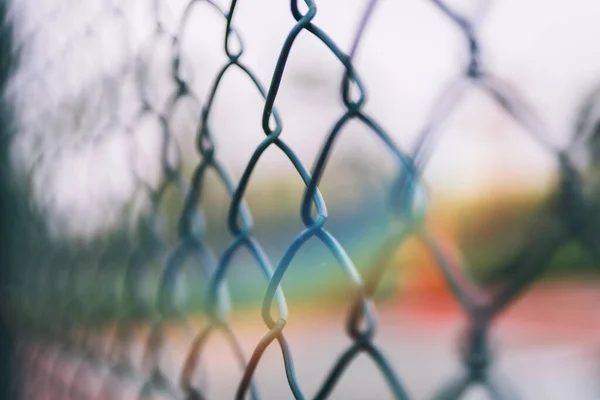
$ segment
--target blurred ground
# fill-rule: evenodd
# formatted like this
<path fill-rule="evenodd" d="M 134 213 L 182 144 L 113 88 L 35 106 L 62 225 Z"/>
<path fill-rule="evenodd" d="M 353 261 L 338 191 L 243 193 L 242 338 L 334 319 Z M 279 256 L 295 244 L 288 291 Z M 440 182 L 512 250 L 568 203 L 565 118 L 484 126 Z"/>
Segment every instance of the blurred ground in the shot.
<path fill-rule="evenodd" d="M 494 371 L 511 382 L 524 399 L 597 399 L 600 395 L 600 336 L 600 284 L 559 283 L 540 286 L 528 293 L 502 316 L 494 333 L 498 363 Z M 457 341 L 465 320 L 453 299 L 439 295 L 409 295 L 381 305 L 379 309 L 380 330 L 376 336 L 376 342 L 387 354 L 410 394 L 416 399 L 430 398 L 441 384 L 451 378 L 458 377 L 461 370 L 457 356 Z M 299 378 L 307 394 L 314 393 L 338 355 L 343 351 L 348 341 L 342 339 L 340 316 L 345 311 L 334 309 L 325 311 L 305 310 L 305 313 L 290 316 L 290 327 L 285 332 L 292 346 Z M 370 361 L 364 356 L 359 358 L 342 379 L 332 398 L 343 399 L 375 399 L 392 398 L 383 381 Z M 259 369 L 259 386 L 267 398 L 292 398 L 284 380 L 280 355 L 272 350 Z M 222 371 L 214 381 L 214 398 L 229 398 L 234 389 L 226 383 L 237 376 L 237 370 L 223 362 Z M 474 390 L 467 399 L 489 398 Z M 212 348 L 212 357 L 223 360 L 220 349 Z M 294 325 L 293 319 L 303 319 L 302 325 Z"/>
<path fill-rule="evenodd" d="M 497 363 L 492 371 L 510 382 L 523 399 L 567 399 L 592 400 L 600 397 L 600 336 L 600 283 L 568 283 L 562 282 L 539 285 L 529 292 L 501 317 L 493 334 Z M 460 376 L 461 367 L 457 354 L 457 339 L 465 322 L 464 317 L 451 297 L 439 292 L 426 294 L 421 291 L 419 295 L 408 293 L 378 306 L 379 326 L 375 342 L 384 351 L 413 399 L 428 399 L 449 379 Z M 320 306 L 305 304 L 291 307 L 288 325 L 285 334 L 291 346 L 298 378 L 307 398 L 314 394 L 337 358 L 349 343 L 342 331 L 346 310 L 332 304 Z M 199 373 L 209 399 L 231 399 L 241 375 L 226 342 L 217 332 L 209 341 L 203 354 Z M 392 397 L 381 376 L 367 357 L 359 356 L 344 375 L 330 398 L 337 399 L 384 399 Z M 267 399 L 293 399 L 286 382 L 281 355 L 275 342 L 265 353 L 256 374 L 260 394 Z M 232 323 L 248 355 L 267 329 L 260 323 L 258 310 L 234 314 Z M 189 341 L 184 339 L 176 327 L 164 350 L 161 366 L 166 375 L 176 383 Z M 73 368 L 66 361 L 60 369 L 67 381 L 73 378 Z M 472 390 L 466 399 L 488 399 L 482 391 Z M 136 349 L 132 349 L 132 358 L 139 358 L 142 340 Z M 86 389 L 99 387 L 84 380 Z M 103 375 L 94 373 L 92 379 Z"/>

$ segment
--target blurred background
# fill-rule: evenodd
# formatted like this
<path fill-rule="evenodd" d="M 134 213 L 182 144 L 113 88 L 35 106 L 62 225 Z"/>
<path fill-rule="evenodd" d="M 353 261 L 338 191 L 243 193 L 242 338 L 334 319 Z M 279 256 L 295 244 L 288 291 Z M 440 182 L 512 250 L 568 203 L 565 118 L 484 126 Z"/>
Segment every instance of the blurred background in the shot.
<path fill-rule="evenodd" d="M 142 248 L 150 261 L 138 283 L 141 301 L 152 310 L 165 260 L 179 242 L 178 231 L 185 195 L 201 157 L 196 148 L 203 107 L 207 105 L 218 72 L 228 61 L 223 49 L 227 22 L 208 1 L 5 0 L 0 8 L 4 20 L 0 37 L 2 93 L 2 142 L 3 322 L 8 333 L 5 348 L 12 354 L 7 398 L 71 398 L 72 391 L 85 398 L 134 398 L 138 385 L 121 384 L 115 397 L 104 397 L 100 389 L 112 361 L 99 362 L 109 351 L 124 304 L 119 291 L 150 215 L 161 215 L 152 230 L 161 243 Z M 427 196 L 426 227 L 463 262 L 466 274 L 483 287 L 521 250 L 538 246 L 532 229 L 559 192 L 560 174 L 557 151 L 548 151 L 491 96 L 474 85 L 451 101 L 452 112 L 437 129 L 434 150 L 423 169 L 422 180 Z M 600 117 L 600 52 L 595 49 L 600 32 L 600 4 L 590 0 L 454 1 L 446 3 L 476 23 L 483 70 L 511 85 L 545 123 L 544 137 L 556 149 L 566 149 L 586 182 L 596 181 L 594 137 Z M 575 237 L 564 242 L 548 261 L 545 273 L 500 316 L 492 331 L 493 370 L 525 399 L 600 399 L 600 300 L 599 259 Z M 463 32 L 431 1 L 378 1 L 352 62 L 368 93 L 364 109 L 404 152 L 412 150 L 445 88 L 463 75 L 470 56 Z M 430 251 L 414 237 L 397 243 L 374 297 L 379 321 L 375 339 L 413 399 L 429 399 L 450 379 L 460 375 L 459 339 L 469 324 Z M 328 207 L 327 230 L 338 240 L 362 275 L 367 275 L 382 252 L 398 219 L 392 190 L 400 167 L 392 153 L 365 125 L 353 120 L 344 127 L 319 186 Z M 328 248 L 314 238 L 299 249 L 281 283 L 290 309 L 285 331 L 304 392 L 311 398 L 349 342 L 344 326 L 355 289 Z M 275 103 L 283 124 L 282 138 L 310 172 L 331 129 L 346 110 L 340 93 L 345 68 L 322 42 L 304 30 L 293 43 Z M 304 226 L 299 213 L 306 186 L 285 154 L 273 145 L 260 157 L 244 197 L 254 221 L 253 234 L 275 267 Z M 226 73 L 213 100 L 208 123 L 218 160 L 236 185 L 265 135 L 261 123 L 265 102 L 247 75 L 235 68 Z M 284 40 L 295 24 L 288 2 L 241 0 L 232 21 L 244 45 L 243 62 L 268 89 Z M 232 311 L 229 320 L 247 356 L 268 330 L 259 313 L 268 282 L 248 250 L 234 255 L 227 276 Z M 207 319 L 203 312 L 208 292 L 208 279 L 189 267 L 177 282 L 177 306 L 192 327 L 191 333 L 174 320 L 163 343 L 158 367 L 176 387 L 187 350 Z M 210 399 L 233 398 L 242 375 L 226 340 L 216 332 L 206 346 L 195 379 Z M 232 197 L 214 172 L 207 174 L 199 207 L 205 223 L 202 239 L 219 260 L 234 238 L 226 225 Z M 362 0 L 319 1 L 314 22 L 345 52 L 349 52 L 367 3 Z M 393 397 L 380 373 L 365 354 L 353 362 L 330 397 L 344 399 L 376 399 Z M 255 375 L 260 394 L 267 398 L 291 398 L 280 349 L 274 344 L 267 349 Z M 144 371 L 143 350 L 150 323 L 137 321 L 135 339 L 125 352 L 134 368 Z M 164 164 L 178 165 L 184 195 L 163 171 Z M 81 369 L 79 357 L 90 348 L 95 368 Z M 177 79 L 183 79 L 192 95 L 175 98 Z M 465 399 L 491 398 L 480 388 L 473 388 Z M 587 209 L 585 218 L 593 232 L 596 216 Z M 586 185 L 588 203 L 598 198 Z M 572 146 L 576 134 L 586 139 Z"/>

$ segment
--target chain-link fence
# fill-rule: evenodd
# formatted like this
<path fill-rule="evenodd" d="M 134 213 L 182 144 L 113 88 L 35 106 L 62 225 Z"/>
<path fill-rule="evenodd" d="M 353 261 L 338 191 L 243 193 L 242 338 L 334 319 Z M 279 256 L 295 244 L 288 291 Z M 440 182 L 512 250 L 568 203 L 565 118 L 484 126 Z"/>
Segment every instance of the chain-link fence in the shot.
<path fill-rule="evenodd" d="M 562 245 L 575 239 L 598 258 L 593 158 L 582 168 L 574 166 L 574 151 L 595 148 L 593 106 L 584 113 L 575 139 L 566 148 L 555 144 L 547 126 L 524 98 L 481 60 L 478 33 L 487 3 L 469 18 L 441 0 L 432 0 L 430 13 L 439 13 L 461 33 L 468 57 L 461 74 L 443 89 L 410 150 L 400 148 L 377 120 L 365 110 L 367 86 L 353 63 L 378 1 L 367 0 L 348 51 L 315 22 L 319 4 L 292 0 L 288 8 L 295 23 L 283 43 L 271 76 L 262 80 L 246 60 L 243 32 L 236 29 L 236 0 L 222 8 L 218 1 L 64 1 L 48 2 L 3 2 L 2 54 L 4 147 L 6 200 L 5 212 L 6 264 L 5 316 L 17 338 L 18 392 L 24 398 L 175 398 L 198 399 L 207 397 L 203 372 L 216 366 L 202 362 L 211 337 L 222 334 L 239 363 L 240 379 L 224 383 L 236 389 L 236 398 L 268 398 L 269 388 L 258 385 L 255 375 L 266 349 L 278 346 L 290 393 L 296 398 L 328 398 L 358 355 L 367 354 L 396 399 L 409 399 L 411 392 L 378 345 L 375 294 L 397 251 L 408 238 L 418 238 L 432 255 L 468 320 L 459 356 L 465 368 L 437 389 L 437 399 L 459 398 L 473 385 L 483 386 L 491 398 L 519 398 L 511 386 L 491 371 L 490 332 L 498 315 L 545 272 L 551 258 Z M 561 178 L 550 200 L 538 209 L 526 243 L 513 257 L 488 273 L 487 282 L 473 282 L 454 249 L 449 249 L 427 225 L 428 200 L 421 177 L 434 151 L 443 125 L 469 91 L 479 91 L 494 101 L 556 163 Z M 361 123 L 367 135 L 377 138 L 395 162 L 395 176 L 389 195 L 390 219 L 378 229 L 387 232 L 368 268 L 357 268 L 347 249 L 328 231 L 328 212 L 319 186 L 339 136 L 350 123 Z M 292 319 L 281 283 L 296 255 L 311 238 L 320 241 L 333 256 L 352 288 L 345 329 L 351 343 L 329 367 L 316 392 L 308 392 L 295 372 L 294 349 L 286 338 L 286 324 Z M 283 117 L 277 111 L 278 94 L 289 58 L 299 36 L 311 36 L 343 66 L 339 99 L 344 109 L 326 135 L 313 167 L 307 166 L 286 141 Z M 280 257 L 274 258 L 255 234 L 252 212 L 245 199 L 256 170 L 267 150 L 281 152 L 305 186 L 300 211 L 303 226 Z M 226 78 L 235 72 L 262 97 L 261 127 L 264 135 L 239 176 L 230 173 L 215 138 L 230 133 L 213 130 L 214 105 Z M 254 348 L 244 348 L 230 320 L 236 306 L 230 286 L 232 259 L 246 253 L 245 268 L 259 270 L 265 281 L 261 314 L 265 334 Z M 221 42 L 223 63 L 206 88 L 197 83 L 205 68 L 184 44 L 200 13 L 220 20 L 222 28 L 205 42 Z M 220 250 L 207 231 L 207 220 L 214 217 L 207 183 L 210 179 L 227 193 L 226 245 Z M 167 342 L 176 333 L 189 337 L 183 356 L 165 366 L 164 358 L 173 356 Z M 185 171 L 184 157 L 197 152 L 193 171 Z M 181 138 L 190 125 L 195 133 L 193 143 Z M 88 169 L 87 175 L 65 175 L 64 170 Z M 67 199 L 55 197 L 55 192 L 71 188 Z M 202 55 L 201 40 L 192 43 Z M 40 7 L 28 15 L 27 8 Z"/>

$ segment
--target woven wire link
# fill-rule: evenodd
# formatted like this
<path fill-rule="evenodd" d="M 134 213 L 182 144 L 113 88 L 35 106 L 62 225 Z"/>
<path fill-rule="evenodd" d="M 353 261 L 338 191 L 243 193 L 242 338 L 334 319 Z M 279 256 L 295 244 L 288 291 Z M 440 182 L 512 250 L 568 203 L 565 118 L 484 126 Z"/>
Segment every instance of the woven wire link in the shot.
<path fill-rule="evenodd" d="M 442 386 L 435 399 L 459 399 L 471 385 L 482 385 L 494 399 L 518 398 L 513 389 L 489 370 L 492 363 L 490 332 L 497 316 L 543 274 L 550 258 L 565 241 L 576 238 L 596 256 L 600 256 L 598 244 L 587 216 L 592 210 L 583 194 L 581 178 L 568 153 L 552 142 L 548 128 L 525 99 L 507 83 L 489 71 L 480 58 L 481 48 L 477 32 L 483 13 L 475 20 L 465 17 L 441 0 L 431 0 L 438 10 L 462 32 L 469 57 L 462 73 L 443 89 L 419 133 L 414 147 L 407 151 L 399 148 L 376 120 L 365 111 L 366 89 L 353 62 L 378 0 L 367 1 L 349 52 L 344 52 L 327 33 L 313 22 L 318 11 L 317 2 L 290 0 L 290 10 L 295 22 L 282 47 L 269 84 L 265 86 L 244 61 L 243 34 L 235 29 L 236 0 L 225 10 L 212 0 L 192 0 L 187 3 L 173 31 L 166 27 L 161 15 L 161 0 L 152 0 L 154 28 L 134 62 L 125 66 L 121 74 L 134 74 L 140 106 L 125 120 L 118 116 L 103 129 L 119 124 L 131 135 L 132 158 L 136 157 L 133 130 L 145 117 L 157 120 L 161 128 L 160 183 L 156 186 L 134 170 L 139 196 L 149 203 L 149 211 L 136 226 L 138 231 L 126 240 L 132 250 L 126 270 L 115 273 L 112 288 L 93 288 L 104 273 L 101 244 L 97 250 L 97 263 L 84 271 L 76 267 L 77 254 L 71 254 L 57 272 L 48 269 L 34 272 L 24 288 L 42 295 L 22 303 L 41 310 L 27 329 L 39 333 L 27 349 L 27 363 L 42 386 L 56 398 L 123 398 L 114 388 L 129 385 L 135 398 L 203 399 L 206 391 L 197 378 L 207 341 L 215 334 L 223 335 L 236 356 L 242 377 L 237 385 L 236 398 L 263 398 L 253 376 L 267 347 L 278 344 L 291 394 L 296 398 L 327 399 L 357 355 L 367 353 L 397 399 L 409 399 L 409 392 L 376 343 L 377 318 L 373 297 L 393 255 L 409 237 L 417 237 L 434 256 L 445 279 L 469 320 L 460 350 L 465 372 Z M 454 249 L 447 249 L 426 224 L 427 194 L 420 178 L 443 132 L 441 128 L 468 91 L 481 91 L 492 99 L 534 139 L 541 149 L 555 157 L 562 178 L 553 201 L 540 211 L 539 228 L 533 232 L 536 245 L 525 247 L 513 260 L 497 269 L 514 271 L 493 287 L 480 286 L 471 280 Z M 395 217 L 389 227 L 389 239 L 381 246 L 379 258 L 363 277 L 342 245 L 326 228 L 328 212 L 318 186 L 344 127 L 352 121 L 361 122 L 386 148 L 398 167 L 390 198 Z M 290 317 L 281 283 L 297 252 L 312 238 L 319 240 L 332 253 L 354 291 L 347 318 L 346 331 L 352 343 L 332 365 L 316 393 L 306 393 L 295 372 L 293 353 L 284 333 Z M 327 135 L 311 171 L 304 165 L 285 140 L 283 122 L 275 106 L 288 59 L 299 35 L 312 35 L 327 47 L 344 68 L 339 95 L 345 109 Z M 300 211 L 303 227 L 278 261 L 271 259 L 254 235 L 252 215 L 243 198 L 263 153 L 274 146 L 285 155 L 305 185 Z M 244 75 L 263 98 L 262 125 L 264 136 L 237 182 L 222 163 L 213 137 L 222 133 L 211 130 L 213 104 L 224 80 L 233 69 Z M 233 257 L 246 249 L 268 283 L 261 308 L 266 333 L 250 354 L 246 354 L 229 321 L 231 306 L 227 278 Z M 185 58 L 181 46 L 182 36 L 192 23 L 191 14 L 201 3 L 215 10 L 225 24 L 223 52 L 226 57 L 207 94 L 196 93 L 181 71 Z M 208 174 L 216 176 L 231 200 L 226 224 L 232 239 L 221 255 L 206 241 L 206 228 L 201 205 Z M 172 124 L 175 109 L 184 101 L 190 102 L 199 120 L 194 143 L 200 160 L 188 183 L 184 178 L 180 151 Z M 203 275 L 208 287 L 202 327 L 196 326 L 175 302 L 177 283 L 189 268 Z M 170 77 L 173 90 L 164 104 L 157 104 L 147 93 L 153 83 L 143 69 L 153 58 L 159 40 L 169 43 L 171 51 Z M 192 340 L 175 378 L 161 366 L 169 327 L 179 325 Z M 105 305 L 84 300 L 91 290 L 113 291 L 103 296 L 119 312 L 109 343 L 102 343 L 100 328 L 92 322 Z M 181 201 L 176 244 L 166 240 L 160 208 L 169 189 L 174 189 Z M 157 274 L 156 294 L 150 304 L 145 300 L 140 281 Z M 121 2 L 116 1 L 101 12 L 111 18 L 122 17 Z M 48 303 L 57 306 L 59 317 L 51 324 L 42 317 Z M 143 343 L 141 362 L 134 362 L 128 352 L 140 339 Z M 99 385 L 85 387 L 88 374 L 101 377 Z M 149 333 L 139 336 L 138 320 L 149 322 Z M 56 371 L 64 371 L 65 365 L 71 368 L 67 378 L 54 376 Z M 55 287 L 46 287 L 47 274 L 54 274 Z M 50 67 L 43 65 L 30 79 Z M 60 52 L 69 52 L 69 41 Z"/>

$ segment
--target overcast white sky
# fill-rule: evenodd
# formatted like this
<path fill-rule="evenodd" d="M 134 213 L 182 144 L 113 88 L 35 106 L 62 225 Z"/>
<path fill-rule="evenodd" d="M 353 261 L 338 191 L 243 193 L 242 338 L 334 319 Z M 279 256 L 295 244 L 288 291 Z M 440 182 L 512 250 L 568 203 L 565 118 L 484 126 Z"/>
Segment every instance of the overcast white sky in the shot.
<path fill-rule="evenodd" d="M 108 0 L 22 0 L 15 2 L 13 16 L 23 48 L 23 62 L 9 94 L 17 106 L 20 128 L 14 157 L 26 171 L 32 166 L 37 154 L 45 154 L 43 172 L 33 177 L 43 204 L 61 215 L 69 230 L 86 233 L 111 224 L 118 216 L 106 211 L 128 200 L 135 186 L 131 163 L 148 176 L 156 173 L 157 121 L 146 120 L 136 126 L 134 146 L 137 157 L 133 162 L 128 134 L 119 123 L 112 129 L 109 122 L 114 115 L 126 122 L 138 105 L 132 78 L 120 71 L 121 81 L 100 81 L 103 75 L 114 76 L 122 65 L 129 66 L 153 27 L 148 0 L 114 1 L 123 7 L 125 19 L 116 18 Z M 589 0 L 506 0 L 491 2 L 481 26 L 482 58 L 484 68 L 514 85 L 531 103 L 553 131 L 548 133 L 556 143 L 565 143 L 571 132 L 573 114 L 585 93 L 600 81 L 600 52 L 596 46 L 600 33 L 600 2 Z M 368 90 L 367 110 L 404 148 L 410 146 L 444 85 L 460 72 L 466 61 L 465 42 L 455 27 L 427 0 L 380 0 L 355 61 Z M 534 184 L 549 174 L 553 161 L 483 94 L 468 94 L 447 124 L 441 141 L 426 171 L 426 178 L 435 188 L 465 193 L 489 188 L 491 175 Z M 321 43 L 305 31 L 295 43 L 276 104 L 284 122 L 283 137 L 309 166 L 329 129 L 342 112 L 339 89 L 343 68 Z M 212 125 L 220 156 L 237 177 L 262 136 L 260 125 L 262 102 L 244 76 L 237 72 L 228 76 L 215 103 Z M 282 44 L 293 24 L 288 1 L 262 0 L 240 1 L 235 20 L 247 49 L 242 59 L 267 87 Z M 186 69 L 193 74 L 194 89 L 203 101 L 217 68 L 223 64 L 222 37 L 224 22 L 208 7 L 199 1 L 182 38 Z M 315 22 L 347 51 L 366 0 L 320 0 Z M 350 152 L 389 169 L 382 149 L 357 125 L 351 125 L 340 143 L 340 152 Z M 169 41 L 156 44 L 150 77 L 160 102 L 168 93 Z M 275 151 L 267 151 L 261 165 L 259 176 L 290 171 L 289 163 Z M 178 17 L 181 1 L 169 1 L 170 10 L 161 9 L 168 29 Z M 189 137 L 193 134 L 182 121 L 174 121 L 180 135 Z M 476 1 L 456 1 L 463 10 L 471 10 Z M 47 156 L 56 148 L 61 149 L 61 157 Z M 79 105 L 83 111 L 73 112 Z"/>

